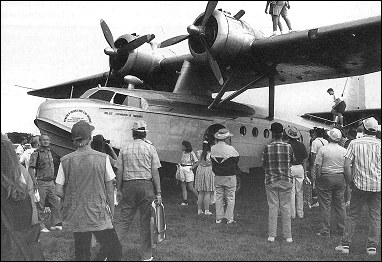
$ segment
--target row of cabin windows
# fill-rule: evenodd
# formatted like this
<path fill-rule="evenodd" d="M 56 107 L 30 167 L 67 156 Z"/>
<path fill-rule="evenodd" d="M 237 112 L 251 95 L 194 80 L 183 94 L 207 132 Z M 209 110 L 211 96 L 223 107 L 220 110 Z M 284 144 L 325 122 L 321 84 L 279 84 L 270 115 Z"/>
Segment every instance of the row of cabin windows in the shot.
<path fill-rule="evenodd" d="M 139 108 L 142 108 L 141 103 L 141 98 L 130 96 L 123 94 L 117 93 L 107 90 L 99 90 L 93 94 L 89 96 L 89 98 L 94 99 L 110 102 L 116 104 Z M 114 93 L 116 95 L 113 97 Z"/>
<path fill-rule="evenodd" d="M 240 133 L 243 137 L 244 136 L 247 134 L 247 128 L 245 126 L 241 126 L 240 129 Z M 257 137 L 259 134 L 258 128 L 257 127 L 253 127 L 255 128 L 252 128 L 252 135 L 253 137 Z M 270 131 L 267 129 L 265 129 L 263 133 L 264 138 L 269 138 L 270 134 Z"/>

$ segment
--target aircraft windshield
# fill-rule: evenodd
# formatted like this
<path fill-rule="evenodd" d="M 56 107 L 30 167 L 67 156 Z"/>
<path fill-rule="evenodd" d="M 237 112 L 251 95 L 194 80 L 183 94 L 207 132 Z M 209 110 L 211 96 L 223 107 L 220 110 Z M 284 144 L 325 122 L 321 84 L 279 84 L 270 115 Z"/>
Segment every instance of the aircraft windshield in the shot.
<path fill-rule="evenodd" d="M 147 110 L 148 106 L 148 104 L 146 100 L 142 98 L 128 95 L 127 94 L 117 93 L 113 91 L 109 90 L 99 90 L 91 92 L 89 90 L 80 97 L 85 98 L 94 99 L 108 102 L 114 104 L 122 105 L 132 107 L 139 108 L 145 110 Z"/>

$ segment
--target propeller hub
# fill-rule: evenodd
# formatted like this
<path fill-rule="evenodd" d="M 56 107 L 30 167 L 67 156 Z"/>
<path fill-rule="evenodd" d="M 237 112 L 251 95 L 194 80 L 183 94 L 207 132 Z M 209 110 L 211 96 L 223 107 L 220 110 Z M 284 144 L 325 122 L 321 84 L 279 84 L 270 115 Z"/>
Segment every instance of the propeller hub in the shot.
<path fill-rule="evenodd" d="M 199 36 L 204 35 L 204 31 L 203 28 L 199 27 L 200 26 L 191 25 L 187 27 L 187 30 L 190 35 L 194 37 L 201 37 Z"/>
<path fill-rule="evenodd" d="M 116 51 L 117 50 L 115 50 L 112 48 L 108 47 L 104 49 L 104 53 L 109 56 L 116 56 L 118 55 Z"/>

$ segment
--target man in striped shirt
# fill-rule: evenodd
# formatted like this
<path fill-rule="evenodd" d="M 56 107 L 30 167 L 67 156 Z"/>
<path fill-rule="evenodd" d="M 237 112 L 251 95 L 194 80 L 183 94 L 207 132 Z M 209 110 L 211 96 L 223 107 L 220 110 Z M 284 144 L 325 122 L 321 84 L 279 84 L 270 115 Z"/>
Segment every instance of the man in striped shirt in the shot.
<path fill-rule="evenodd" d="M 265 170 L 265 185 L 269 210 L 268 223 L 268 242 L 274 242 L 277 232 L 277 223 L 279 208 L 281 212 L 282 226 L 282 233 L 287 242 L 293 242 L 291 230 L 291 201 L 293 182 L 293 178 L 291 172 L 291 165 L 293 161 L 296 161 L 293 152 L 292 145 L 282 141 L 283 131 L 283 125 L 277 122 L 271 124 L 271 129 L 273 141 L 269 145 L 265 146 L 262 156 L 263 163 L 263 167 Z"/>
<path fill-rule="evenodd" d="M 380 236 L 381 194 L 381 140 L 376 138 L 376 134 L 378 127 L 378 123 L 376 119 L 372 117 L 367 119 L 363 120 L 364 136 L 354 140 L 350 143 L 346 153 L 344 166 L 345 178 L 347 182 L 352 184 L 351 200 L 344 234 L 341 239 L 341 244 L 334 249 L 345 254 L 349 253 L 349 247 L 355 230 L 357 218 L 362 214 L 364 205 L 368 205 L 369 213 L 369 226 L 368 241 L 366 251 L 367 255 L 375 255 Z M 352 165 L 354 165 L 352 174 Z"/>

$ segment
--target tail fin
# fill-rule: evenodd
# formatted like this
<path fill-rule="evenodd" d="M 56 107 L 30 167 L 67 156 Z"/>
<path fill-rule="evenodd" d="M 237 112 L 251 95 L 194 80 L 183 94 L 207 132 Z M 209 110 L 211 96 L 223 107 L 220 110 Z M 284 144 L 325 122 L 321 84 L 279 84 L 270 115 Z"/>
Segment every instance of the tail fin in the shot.
<path fill-rule="evenodd" d="M 350 77 L 348 78 L 343 91 L 342 96 L 343 96 L 347 106 L 346 105 L 346 110 L 353 110 L 366 109 L 365 102 L 365 87 L 364 76 L 353 76 L 355 77 Z"/>

